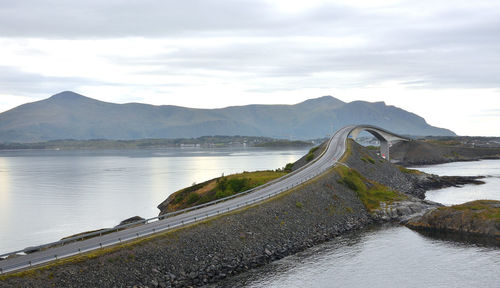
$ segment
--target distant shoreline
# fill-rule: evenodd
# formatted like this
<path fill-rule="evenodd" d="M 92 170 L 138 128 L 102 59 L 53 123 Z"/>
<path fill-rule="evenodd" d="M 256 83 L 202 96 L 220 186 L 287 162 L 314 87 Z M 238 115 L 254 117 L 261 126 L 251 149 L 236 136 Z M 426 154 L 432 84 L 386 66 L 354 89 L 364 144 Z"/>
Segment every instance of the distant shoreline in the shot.
<path fill-rule="evenodd" d="M 192 138 L 162 139 L 113 140 L 105 139 L 77 140 L 70 139 L 64 140 L 53 140 L 44 142 L 28 143 L 0 143 L 0 151 L 28 151 L 32 150 L 36 151 L 45 150 L 49 151 L 68 150 L 105 150 L 112 149 L 116 150 L 125 149 L 150 149 L 173 148 L 215 148 L 244 147 L 275 148 L 287 148 L 310 147 L 323 140 L 322 139 L 305 141 L 299 140 L 294 140 L 278 139 L 266 137 L 240 136 L 202 136 L 204 137 Z"/>

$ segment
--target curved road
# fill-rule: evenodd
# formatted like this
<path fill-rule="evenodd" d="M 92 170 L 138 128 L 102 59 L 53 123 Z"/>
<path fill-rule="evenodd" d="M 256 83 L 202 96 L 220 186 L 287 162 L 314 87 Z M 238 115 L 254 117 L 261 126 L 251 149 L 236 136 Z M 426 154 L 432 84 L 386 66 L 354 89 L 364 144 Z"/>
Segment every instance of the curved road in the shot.
<path fill-rule="evenodd" d="M 60 246 L 13 258 L 0 261 L 0 274 L 14 271 L 40 264 L 94 250 L 144 236 L 178 227 L 247 206 L 264 200 L 283 192 L 304 182 L 324 172 L 336 164 L 338 159 L 344 154 L 348 135 L 356 128 L 375 128 L 387 132 L 382 128 L 365 125 L 348 126 L 341 129 L 329 140 L 327 148 L 320 157 L 298 170 L 255 189 L 249 193 L 224 201 L 153 222 L 89 239 L 70 243 Z"/>

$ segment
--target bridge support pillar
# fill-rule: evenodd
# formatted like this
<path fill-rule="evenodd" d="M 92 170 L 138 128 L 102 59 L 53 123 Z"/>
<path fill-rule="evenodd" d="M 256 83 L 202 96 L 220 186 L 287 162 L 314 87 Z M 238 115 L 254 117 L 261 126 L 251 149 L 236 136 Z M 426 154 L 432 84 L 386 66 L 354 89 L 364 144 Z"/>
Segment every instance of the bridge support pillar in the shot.
<path fill-rule="evenodd" d="M 380 144 L 380 156 L 388 161 L 390 160 L 389 155 L 389 147 L 390 145 L 388 141 L 383 140 L 379 140 Z"/>

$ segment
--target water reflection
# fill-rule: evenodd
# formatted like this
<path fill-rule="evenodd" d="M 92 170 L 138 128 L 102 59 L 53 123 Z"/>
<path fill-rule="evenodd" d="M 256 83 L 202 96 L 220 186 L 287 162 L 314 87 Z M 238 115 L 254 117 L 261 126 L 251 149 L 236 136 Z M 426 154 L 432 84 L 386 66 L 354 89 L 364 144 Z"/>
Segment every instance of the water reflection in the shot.
<path fill-rule="evenodd" d="M 492 238 L 465 234 L 459 233 L 448 232 L 434 231 L 423 231 L 418 231 L 421 235 L 429 239 L 434 240 L 438 240 L 443 243 L 447 242 L 451 245 L 456 246 L 461 245 L 465 247 L 475 246 L 480 247 L 498 247 L 500 243 L 499 241 Z"/>
<path fill-rule="evenodd" d="M 9 172 L 10 168 L 7 160 L 3 158 L 0 158 L 0 220 L 1 218 L 0 225 L 0 230 L 7 230 L 10 223 L 12 223 L 12 219 L 10 217 L 10 206 L 11 208 L 10 198 L 11 188 Z"/>

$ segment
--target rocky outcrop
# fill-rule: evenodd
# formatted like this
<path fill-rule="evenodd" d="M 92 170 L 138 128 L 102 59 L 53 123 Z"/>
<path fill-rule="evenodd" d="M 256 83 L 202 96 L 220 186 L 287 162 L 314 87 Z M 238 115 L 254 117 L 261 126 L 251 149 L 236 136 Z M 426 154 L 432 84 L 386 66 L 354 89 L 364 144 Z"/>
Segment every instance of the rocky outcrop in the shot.
<path fill-rule="evenodd" d="M 425 191 L 450 187 L 460 187 L 467 184 L 473 184 L 478 185 L 486 183 L 480 179 L 484 179 L 486 176 L 441 176 L 430 174 L 425 174 L 417 184 L 417 186 Z"/>
<path fill-rule="evenodd" d="M 422 216 L 411 219 L 406 225 L 409 228 L 422 231 L 447 232 L 472 235 L 491 238 L 495 241 L 497 245 L 500 245 L 500 201 L 488 200 L 478 200 L 448 207 L 441 207 L 426 213 Z"/>
<path fill-rule="evenodd" d="M 482 159 L 500 159 L 500 148 L 488 147 L 474 147 L 452 146 L 440 145 L 424 141 L 416 140 L 417 141 L 401 142 L 397 143 L 391 147 L 391 158 L 400 164 L 405 166 L 416 165 L 427 165 L 461 161 L 474 161 Z"/>
<path fill-rule="evenodd" d="M 404 223 L 410 219 L 419 215 L 422 215 L 426 212 L 437 208 L 443 206 L 440 204 L 435 202 L 422 200 L 415 198 L 411 198 L 406 201 L 399 201 L 387 204 L 388 203 L 381 203 L 381 208 L 377 210 L 372 213 L 372 218 L 379 222 L 395 221 Z"/>
<path fill-rule="evenodd" d="M 134 216 L 120 222 L 120 224 L 118 226 L 134 223 L 140 224 L 140 221 L 142 221 L 142 223 L 145 219 L 139 216 Z M 139 223 L 137 223 L 138 221 Z"/>

